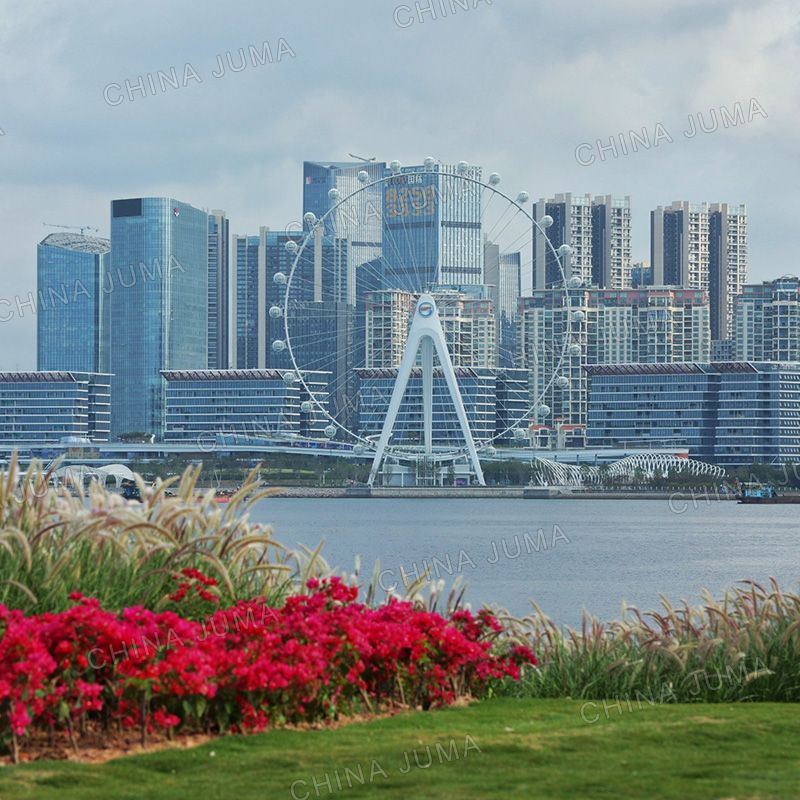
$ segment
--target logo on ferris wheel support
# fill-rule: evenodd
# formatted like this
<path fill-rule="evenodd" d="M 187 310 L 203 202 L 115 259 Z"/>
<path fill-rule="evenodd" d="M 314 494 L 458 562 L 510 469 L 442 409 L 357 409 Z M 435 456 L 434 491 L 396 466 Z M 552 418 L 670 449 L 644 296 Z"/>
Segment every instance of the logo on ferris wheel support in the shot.
<path fill-rule="evenodd" d="M 417 312 L 420 316 L 425 317 L 429 317 L 433 314 L 434 308 L 434 304 L 428 301 L 424 301 L 419 304 L 417 308 Z"/>

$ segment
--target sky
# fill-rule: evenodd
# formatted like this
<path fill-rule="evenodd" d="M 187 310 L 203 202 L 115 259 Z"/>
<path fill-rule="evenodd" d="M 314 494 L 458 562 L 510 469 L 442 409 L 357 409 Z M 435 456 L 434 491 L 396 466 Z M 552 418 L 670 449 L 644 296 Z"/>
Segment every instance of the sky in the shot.
<path fill-rule="evenodd" d="M 0 370 L 36 369 L 36 313 L 15 303 L 36 292 L 36 244 L 55 230 L 42 223 L 89 226 L 108 236 L 111 198 L 168 195 L 199 207 L 226 210 L 234 234 L 256 233 L 260 224 L 278 230 L 301 217 L 303 160 L 347 160 L 347 153 L 417 165 L 428 155 L 449 163 L 464 160 L 501 174 L 508 195 L 526 189 L 534 199 L 560 192 L 631 195 L 634 260 L 649 259 L 649 211 L 674 200 L 747 203 L 749 218 L 749 280 L 760 281 L 799 271 L 800 4 L 786 0 L 690 0 L 615 0 L 544 3 L 539 0 L 268 0 L 232 0 L 216 5 L 181 0 L 122 3 L 105 0 L 0 0 L 0 302 L 0 342 Z M 631 129 L 652 144 L 632 153 Z M 173 80 L 179 86 L 159 85 L 159 71 Z M 142 77 L 145 91 L 127 92 Z M 709 132 L 698 129 L 700 113 Z"/>

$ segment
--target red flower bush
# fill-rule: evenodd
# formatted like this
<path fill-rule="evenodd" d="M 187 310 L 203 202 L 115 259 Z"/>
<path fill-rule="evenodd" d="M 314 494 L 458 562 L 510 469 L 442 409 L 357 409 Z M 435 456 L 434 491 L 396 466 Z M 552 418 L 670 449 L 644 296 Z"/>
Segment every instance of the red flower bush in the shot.
<path fill-rule="evenodd" d="M 334 718 L 340 715 L 400 705 L 425 708 L 452 703 L 458 696 L 481 694 L 491 682 L 509 676 L 517 680 L 521 664 L 536 664 L 532 651 L 522 647 L 491 652 L 502 627 L 489 612 L 456 612 L 448 619 L 397 600 L 374 609 L 357 602 L 357 589 L 334 579 L 308 582 L 309 594 L 290 596 L 281 608 L 271 608 L 258 599 L 215 611 L 203 621 L 190 620 L 172 611 L 156 613 L 136 606 L 117 613 L 102 609 L 98 601 L 75 594 L 76 605 L 63 613 L 28 616 L 0 605 L 0 726 L 18 737 L 36 728 L 73 730 L 77 722 L 165 730 L 251 731 L 286 722 L 296 723 Z M 184 581 L 170 600 L 177 604 L 209 593 L 215 582 L 196 570 L 183 570 Z"/>

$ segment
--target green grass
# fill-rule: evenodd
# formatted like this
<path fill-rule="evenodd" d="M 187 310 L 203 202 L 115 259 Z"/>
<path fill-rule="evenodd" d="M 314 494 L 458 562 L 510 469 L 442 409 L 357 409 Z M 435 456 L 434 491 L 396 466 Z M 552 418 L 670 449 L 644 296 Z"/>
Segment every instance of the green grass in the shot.
<path fill-rule="evenodd" d="M 199 798 L 206 800 L 290 797 L 293 781 L 297 798 L 356 797 L 464 799 L 475 798 L 754 798 L 800 798 L 800 755 L 797 749 L 797 706 L 786 704 L 694 704 L 620 707 L 588 706 L 573 700 L 517 700 L 505 698 L 431 713 L 409 713 L 392 718 L 320 731 L 276 731 L 257 736 L 221 738 L 193 750 L 167 751 L 119 759 L 100 766 L 48 761 L 0 769 L 0 796 L 5 800 L 43 800 L 172 799 Z M 415 766 L 414 751 L 423 765 L 428 762 L 427 746 L 431 748 L 433 764 L 425 770 Z M 312 781 L 322 782 L 329 774 L 332 792 L 323 783 L 317 793 Z M 407 752 L 413 768 L 402 775 Z M 459 758 L 448 749 L 454 739 Z M 356 782 L 360 767 L 366 783 Z"/>

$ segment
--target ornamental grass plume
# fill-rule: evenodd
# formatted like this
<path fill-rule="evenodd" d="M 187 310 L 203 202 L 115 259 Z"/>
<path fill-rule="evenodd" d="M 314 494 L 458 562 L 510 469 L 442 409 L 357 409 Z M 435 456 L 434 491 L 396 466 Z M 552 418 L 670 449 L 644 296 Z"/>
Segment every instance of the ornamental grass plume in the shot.
<path fill-rule="evenodd" d="M 660 610 L 643 613 L 634 607 L 624 607 L 622 620 L 603 625 L 584 612 L 581 631 L 562 630 L 534 604 L 534 614 L 519 620 L 503 613 L 497 616 L 538 654 L 541 667 L 528 671 L 521 682 L 504 688 L 511 695 L 597 699 L 646 697 L 663 702 L 800 701 L 800 596 L 782 591 L 773 577 L 766 586 L 753 581 L 743 581 L 717 601 L 706 591 L 703 606 L 692 608 L 686 601 L 676 607 L 663 595 Z"/>
<path fill-rule="evenodd" d="M 200 467 L 188 468 L 181 477 L 147 486 L 136 476 L 142 502 L 128 501 L 93 481 L 85 494 L 81 485 L 74 496 L 63 486 L 53 487 L 54 473 L 35 461 L 21 474 L 15 454 L 5 472 L 0 472 L 0 603 L 31 613 L 62 610 L 69 606 L 68 595 L 75 590 L 97 599 L 104 608 L 118 609 L 137 604 L 156 610 L 167 607 L 184 568 L 207 571 L 217 583 L 209 589 L 224 605 L 255 596 L 269 596 L 277 600 L 287 589 L 287 582 L 294 571 L 289 550 L 273 540 L 271 528 L 249 522 L 248 513 L 253 503 L 277 490 L 260 488 L 256 468 L 226 505 L 215 503 L 213 491 L 198 496 L 196 488 Z"/>

